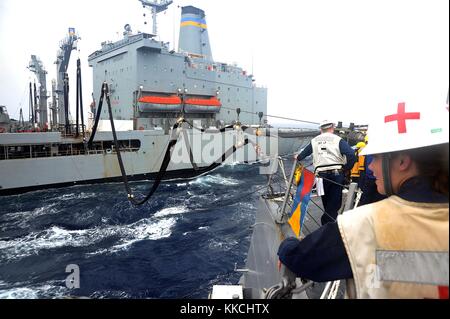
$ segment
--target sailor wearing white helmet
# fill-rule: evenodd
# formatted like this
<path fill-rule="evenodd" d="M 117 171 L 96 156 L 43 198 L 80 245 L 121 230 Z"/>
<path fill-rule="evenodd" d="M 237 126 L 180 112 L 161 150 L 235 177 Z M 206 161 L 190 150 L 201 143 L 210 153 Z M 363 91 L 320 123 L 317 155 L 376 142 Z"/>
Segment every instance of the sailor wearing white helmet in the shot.
<path fill-rule="evenodd" d="M 449 124 L 448 109 L 427 103 L 393 103 L 369 125 L 370 142 L 361 154 L 375 156 L 370 166 L 376 178 L 378 191 L 389 196 L 385 200 L 358 208 L 339 216 L 337 223 L 326 225 L 301 241 L 291 238 L 282 243 L 278 252 L 280 261 L 300 277 L 320 282 L 347 279 L 347 296 L 355 298 L 448 298 L 449 272 L 449 193 L 448 189 L 449 135 Z"/>
<path fill-rule="evenodd" d="M 323 178 L 323 185 L 325 194 L 321 197 L 325 212 L 321 219 L 322 225 L 335 221 L 342 204 L 342 192 L 345 179 L 345 171 L 350 171 L 357 159 L 353 150 L 346 141 L 334 134 L 335 126 L 333 122 L 327 120 L 322 122 L 320 126 L 321 134 L 312 140 L 310 144 L 301 152 L 297 158 L 298 162 L 313 154 L 314 172 Z"/>

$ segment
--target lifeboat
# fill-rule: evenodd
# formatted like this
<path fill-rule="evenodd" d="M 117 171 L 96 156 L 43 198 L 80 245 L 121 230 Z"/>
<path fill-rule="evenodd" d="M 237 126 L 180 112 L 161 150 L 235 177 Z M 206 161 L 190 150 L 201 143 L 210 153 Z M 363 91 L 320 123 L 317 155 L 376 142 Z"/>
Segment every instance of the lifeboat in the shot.
<path fill-rule="evenodd" d="M 182 99 L 178 96 L 174 95 L 172 96 L 143 96 L 138 100 L 139 104 L 139 111 L 143 113 L 154 112 L 181 112 L 182 108 Z M 185 101 L 185 113 L 219 113 L 222 106 L 222 103 L 215 97 L 211 97 L 209 98 L 187 98 Z"/>
<path fill-rule="evenodd" d="M 202 99 L 204 98 L 190 98 L 185 101 L 185 112 L 188 113 L 219 113 L 222 106 L 222 103 L 215 97 L 211 97 L 213 98 Z"/>
<path fill-rule="evenodd" d="M 182 102 L 179 96 L 173 95 L 175 96 L 165 96 L 167 97 L 159 96 L 143 96 L 138 100 L 139 104 L 139 111 L 143 113 L 152 112 L 181 112 L 182 108 Z"/>

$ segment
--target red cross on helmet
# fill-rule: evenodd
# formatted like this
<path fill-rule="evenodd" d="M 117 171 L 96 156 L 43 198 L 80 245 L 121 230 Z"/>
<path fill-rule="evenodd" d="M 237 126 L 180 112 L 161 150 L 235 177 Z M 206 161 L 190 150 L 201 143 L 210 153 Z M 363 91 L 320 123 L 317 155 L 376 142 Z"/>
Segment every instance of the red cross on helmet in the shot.
<path fill-rule="evenodd" d="M 403 101 L 396 103 L 392 103 L 381 109 L 377 116 L 372 117 L 372 121 L 369 125 L 368 134 L 370 138 L 369 142 L 366 148 L 362 151 L 361 155 L 368 155 L 388 153 L 449 143 L 449 113 L 445 103 L 431 103 L 429 102 L 415 103 L 415 101 Z"/>

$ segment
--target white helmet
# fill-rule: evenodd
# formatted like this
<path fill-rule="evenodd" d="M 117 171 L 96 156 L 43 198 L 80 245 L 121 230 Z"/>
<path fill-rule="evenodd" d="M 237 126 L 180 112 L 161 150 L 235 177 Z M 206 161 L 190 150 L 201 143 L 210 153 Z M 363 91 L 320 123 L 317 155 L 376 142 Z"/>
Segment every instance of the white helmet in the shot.
<path fill-rule="evenodd" d="M 428 103 L 401 102 L 396 104 L 391 104 L 378 115 L 372 118 L 373 122 L 369 124 L 368 134 L 369 138 L 368 144 L 361 153 L 361 155 L 383 154 L 405 150 L 414 149 L 449 143 L 449 113 L 448 108 L 444 104 Z"/>
<path fill-rule="evenodd" d="M 332 127 L 334 127 L 335 123 L 331 121 L 327 120 L 320 122 L 320 129 L 328 129 Z"/>

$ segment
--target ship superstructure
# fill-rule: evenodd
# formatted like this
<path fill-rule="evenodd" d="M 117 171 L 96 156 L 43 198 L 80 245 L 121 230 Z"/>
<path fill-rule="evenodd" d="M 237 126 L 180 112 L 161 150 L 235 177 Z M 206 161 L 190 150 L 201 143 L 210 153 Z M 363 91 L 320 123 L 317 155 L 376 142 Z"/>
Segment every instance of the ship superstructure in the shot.
<path fill-rule="evenodd" d="M 104 81 L 111 83 L 111 97 L 113 106 L 114 118 L 118 120 L 134 120 L 134 130 L 151 130 L 158 126 L 167 130 L 172 125 L 183 108 L 187 118 L 202 120 L 203 127 L 222 126 L 236 122 L 236 109 L 241 109 L 240 121 L 249 124 L 259 124 L 259 113 L 267 114 L 267 89 L 255 86 L 251 75 L 239 67 L 213 61 L 210 46 L 204 10 L 189 6 L 182 8 L 180 31 L 179 52 L 170 51 L 168 44 L 157 40 L 154 35 L 144 33 L 132 34 L 126 27 L 123 40 L 113 43 L 103 43 L 102 48 L 89 56 L 89 62 L 93 69 L 94 96 L 100 96 L 100 89 Z M 108 113 L 104 110 L 101 119 L 108 120 Z"/>
<path fill-rule="evenodd" d="M 263 119 L 267 112 L 267 89 L 255 85 L 253 77 L 240 67 L 214 61 L 208 35 L 205 11 L 192 6 L 182 7 L 180 27 L 180 46 L 178 52 L 169 49 L 169 44 L 157 40 L 154 34 L 142 33 L 133 34 L 130 25 L 126 25 L 123 39 L 115 43 L 103 42 L 100 49 L 91 54 L 88 59 L 93 71 L 94 99 L 92 110 L 97 117 L 92 129 L 81 130 L 77 117 L 77 124 L 69 122 L 68 79 L 67 64 L 79 38 L 72 29 L 68 38 L 61 43 L 57 64 L 58 79 L 52 82 L 52 98 L 50 104 L 52 112 L 50 132 L 31 131 L 0 134 L 0 195 L 12 194 L 44 188 L 103 182 L 134 180 L 160 179 L 164 170 L 164 179 L 194 177 L 204 173 L 223 162 L 252 162 L 261 160 L 261 154 L 266 157 L 292 153 L 308 143 L 319 132 L 299 130 L 273 131 L 263 124 Z M 170 5 L 171 1 L 140 1 L 151 8 L 154 17 Z M 81 100 L 81 87 L 80 64 L 78 60 L 77 81 L 77 100 Z M 108 90 L 107 99 L 109 106 L 101 109 L 106 86 Z M 117 131 L 117 140 L 112 131 L 111 118 Z M 119 165 L 119 157 L 122 152 L 123 163 Z M 173 146 L 173 135 L 179 140 Z M 38 113 L 38 119 L 43 118 L 45 113 Z"/>

